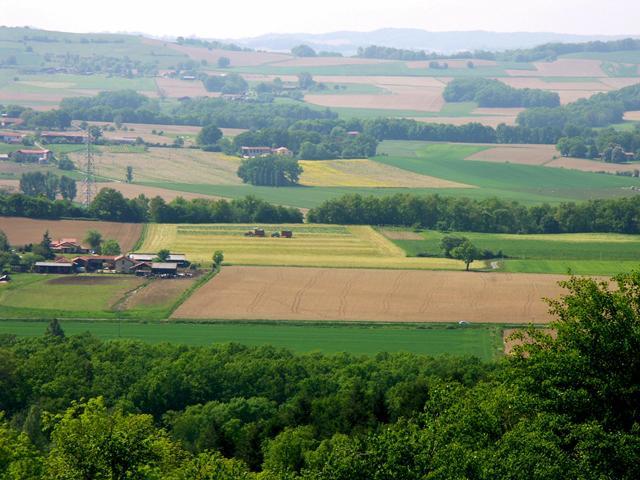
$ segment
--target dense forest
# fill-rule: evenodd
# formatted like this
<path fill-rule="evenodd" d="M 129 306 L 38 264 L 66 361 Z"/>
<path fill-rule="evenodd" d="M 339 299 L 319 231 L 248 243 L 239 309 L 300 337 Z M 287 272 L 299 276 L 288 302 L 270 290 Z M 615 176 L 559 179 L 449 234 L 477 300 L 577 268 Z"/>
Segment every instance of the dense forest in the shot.
<path fill-rule="evenodd" d="M 299 355 L 270 347 L 152 345 L 128 340 L 101 341 L 88 334 L 66 338 L 63 326 L 53 321 L 43 338 L 0 337 L 0 462 L 0 477 L 16 479 L 263 479 L 404 480 L 466 478 L 473 479 L 634 480 L 640 476 L 640 356 L 640 313 L 636 296 L 640 288 L 640 272 L 619 276 L 613 289 L 589 279 L 574 278 L 564 283 L 568 294 L 552 303 L 555 335 L 531 328 L 514 354 L 486 364 L 472 358 L 433 358 L 403 353 L 382 353 L 372 357 L 315 354 Z"/>
<path fill-rule="evenodd" d="M 277 206 L 251 196 L 232 200 L 212 200 L 201 198 L 188 201 L 179 197 L 167 203 L 160 197 L 148 198 L 143 195 L 129 199 L 125 198 L 120 192 L 110 188 L 102 188 L 87 209 L 68 200 L 50 200 L 44 196 L 31 196 L 23 194 L 10 194 L 0 193 L 0 215 L 47 219 L 74 218 L 85 218 L 124 222 L 193 223 L 234 223 L 257 222 L 288 223 L 301 223 L 303 218 L 301 211 L 291 207 Z"/>
<path fill-rule="evenodd" d="M 393 196 L 382 197 L 349 195 L 327 201 L 309 211 L 307 218 L 312 223 L 420 226 L 424 228 L 445 231 L 466 231 L 500 233 L 553 233 L 608 232 L 635 234 L 640 233 L 640 196 L 618 199 L 596 200 L 576 204 L 572 202 L 562 203 L 556 206 L 545 204 L 527 207 L 514 201 L 507 201 L 496 198 L 477 200 L 460 197 L 444 197 L 436 194 L 425 196 L 398 194 Z"/>
<path fill-rule="evenodd" d="M 476 102 L 481 107 L 499 107 L 503 108 L 518 107 L 560 107 L 560 98 L 557 93 L 544 90 L 527 88 L 519 89 L 511 87 L 497 80 L 480 78 L 460 78 L 449 82 L 443 93 L 444 99 L 448 102 Z"/>

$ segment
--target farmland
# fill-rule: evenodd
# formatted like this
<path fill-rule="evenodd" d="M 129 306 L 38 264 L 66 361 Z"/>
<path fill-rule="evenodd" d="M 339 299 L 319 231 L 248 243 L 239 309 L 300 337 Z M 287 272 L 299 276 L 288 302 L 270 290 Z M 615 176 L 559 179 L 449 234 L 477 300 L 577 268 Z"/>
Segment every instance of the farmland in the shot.
<path fill-rule="evenodd" d="M 194 262 L 209 263 L 214 250 L 224 250 L 225 262 L 236 265 L 308 266 L 325 267 L 404 268 L 429 269 L 460 269 L 463 265 L 458 261 L 446 259 L 427 259 L 407 258 L 401 249 L 368 226 L 300 225 L 260 225 L 268 232 L 290 229 L 295 233 L 293 239 L 244 237 L 244 233 L 255 225 L 227 225 L 223 224 L 207 225 L 188 225 L 152 224 L 147 227 L 144 240 L 139 250 L 153 252 L 163 248 L 184 253 Z"/>
<path fill-rule="evenodd" d="M 0 230 L 4 231 L 12 245 L 23 245 L 40 242 L 45 231 L 49 231 L 51 239 L 55 240 L 61 238 L 75 238 L 82 241 L 85 237 L 88 230 L 98 230 L 104 238 L 109 238 L 117 240 L 123 251 L 128 251 L 138 242 L 143 228 L 142 224 L 134 224 L 98 221 L 70 220 L 41 220 L 13 217 L 0 217 Z"/>
<path fill-rule="evenodd" d="M 276 267 L 234 267 L 224 267 L 221 273 L 201 288 L 174 312 L 174 319 L 283 320 L 417 322 L 454 322 L 462 320 L 481 323 L 543 323 L 549 321 L 548 308 L 541 297 L 556 297 L 562 290 L 556 283 L 564 277 L 549 275 L 523 275 L 467 272 L 443 272 L 300 268 L 292 269 Z"/>
<path fill-rule="evenodd" d="M 189 289 L 196 286 L 197 278 L 164 280 L 160 279 L 150 281 L 137 276 L 108 274 L 55 275 L 21 274 L 15 276 L 10 283 L 0 285 L 0 318 L 18 318 L 37 319 L 56 318 L 107 319 L 111 318 L 136 319 L 163 319 L 168 317 L 174 306 Z M 202 281 L 208 277 L 202 277 Z"/>
<path fill-rule="evenodd" d="M 537 273 L 551 273 L 562 274 L 568 271 L 581 275 L 613 275 L 640 267 L 640 240 L 635 235 L 605 234 L 541 234 L 537 235 L 495 234 L 464 232 L 452 232 L 445 235 L 463 236 L 469 238 L 479 249 L 502 253 L 504 257 L 494 260 L 499 269 L 508 272 Z M 410 255 L 441 255 L 440 241 L 445 234 L 433 231 L 416 233 L 403 230 L 383 230 L 384 234 Z M 477 261 L 481 265 L 485 262 Z"/>
<path fill-rule="evenodd" d="M 275 347 L 286 348 L 298 353 L 320 352 L 325 353 L 346 352 L 357 355 L 374 355 L 380 352 L 407 352 L 430 355 L 472 355 L 488 360 L 497 357 L 501 348 L 500 327 L 482 326 L 454 327 L 450 325 L 380 325 L 368 324 L 358 325 L 277 323 L 188 323 L 174 322 L 150 323 L 98 321 L 69 321 L 62 324 L 68 336 L 88 332 L 99 338 L 109 340 L 124 338 L 151 343 L 167 342 L 191 345 L 208 345 L 232 342 L 250 345 L 271 345 Z M 0 321 L 0 336 L 5 333 L 20 336 L 41 336 L 46 328 L 46 322 L 26 321 Z"/>

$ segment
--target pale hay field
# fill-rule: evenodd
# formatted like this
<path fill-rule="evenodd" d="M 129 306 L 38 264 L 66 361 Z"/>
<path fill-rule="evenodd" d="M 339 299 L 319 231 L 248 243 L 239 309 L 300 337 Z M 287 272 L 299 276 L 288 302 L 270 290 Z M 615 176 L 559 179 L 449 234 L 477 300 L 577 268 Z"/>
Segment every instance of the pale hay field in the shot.
<path fill-rule="evenodd" d="M 440 258 L 407 258 L 404 251 L 368 226 L 348 226 L 299 224 L 293 225 L 260 225 L 268 233 L 266 238 L 245 237 L 244 233 L 256 225 L 218 224 L 197 225 L 149 224 L 140 251 L 153 252 L 166 248 L 176 252 L 185 253 L 190 261 L 209 264 L 214 251 L 223 250 L 226 263 L 237 265 L 301 266 L 318 267 L 341 267 L 429 269 L 465 269 L 460 261 Z M 294 238 L 290 239 L 269 237 L 270 232 L 288 229 L 293 230 Z"/>
<path fill-rule="evenodd" d="M 372 187 L 427 188 L 473 188 L 472 186 L 433 177 L 418 174 L 369 160 L 363 159 L 355 159 L 351 160 L 299 161 L 304 170 L 300 181 L 301 185 L 314 186 Z"/>

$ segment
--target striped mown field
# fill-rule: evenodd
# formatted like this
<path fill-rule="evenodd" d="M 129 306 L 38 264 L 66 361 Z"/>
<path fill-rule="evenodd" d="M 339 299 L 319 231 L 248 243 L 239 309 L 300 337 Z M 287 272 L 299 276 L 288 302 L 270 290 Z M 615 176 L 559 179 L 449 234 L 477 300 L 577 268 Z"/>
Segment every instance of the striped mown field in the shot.
<path fill-rule="evenodd" d="M 155 252 L 165 248 L 175 252 L 185 253 L 192 262 L 209 263 L 214 251 L 223 250 L 225 257 L 225 262 L 238 265 L 305 266 L 379 268 L 436 269 L 463 269 L 462 263 L 451 259 L 427 258 L 408 258 L 403 250 L 370 227 L 365 226 L 309 225 L 259 225 L 266 230 L 266 238 L 245 237 L 244 233 L 255 225 L 221 224 L 180 225 L 170 224 L 149 224 L 140 251 Z M 289 228 L 293 233 L 293 239 L 271 238 L 269 233 Z"/>

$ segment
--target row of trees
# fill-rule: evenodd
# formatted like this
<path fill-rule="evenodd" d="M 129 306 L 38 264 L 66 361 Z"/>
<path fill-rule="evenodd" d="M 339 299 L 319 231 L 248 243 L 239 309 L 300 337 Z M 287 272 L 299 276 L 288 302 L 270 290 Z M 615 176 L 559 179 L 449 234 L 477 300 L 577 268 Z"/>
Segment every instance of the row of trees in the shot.
<path fill-rule="evenodd" d="M 280 155 L 269 155 L 267 156 L 260 156 L 253 158 L 243 159 L 237 171 L 237 175 L 241 178 L 243 182 L 255 185 L 278 187 L 294 185 L 298 184 L 299 178 L 303 170 L 299 164 L 297 159 Z"/>
<path fill-rule="evenodd" d="M 640 127 L 636 126 L 632 131 L 621 131 L 611 128 L 595 131 L 587 131 L 579 136 L 563 137 L 559 139 L 556 148 L 560 151 L 563 156 L 567 156 L 590 159 L 601 158 L 606 162 L 613 163 L 622 163 L 630 160 L 627 154 L 634 154 L 633 160 L 640 160 Z"/>
<path fill-rule="evenodd" d="M 90 218 L 113 221 L 126 222 L 191 223 L 237 223 L 252 222 L 301 223 L 303 218 L 302 213 L 296 208 L 277 206 L 251 196 L 229 201 L 221 200 L 196 199 L 189 201 L 179 197 L 167 203 L 160 197 L 149 199 L 143 195 L 130 199 L 125 198 L 120 192 L 110 188 L 103 188 L 96 196 L 88 208 L 83 207 L 66 200 L 50 200 L 42 196 L 37 197 L 21 194 L 0 194 L 0 215 L 50 219 L 57 219 L 65 217 L 80 218 Z"/>
<path fill-rule="evenodd" d="M 634 234 L 640 232 L 640 197 L 600 200 L 592 200 L 578 204 L 570 202 L 552 206 L 546 204 L 527 207 L 514 201 L 506 201 L 495 198 L 476 200 L 460 197 L 444 197 L 437 195 L 419 196 L 408 194 L 398 194 L 384 197 L 349 195 L 326 201 L 308 212 L 307 220 L 313 223 L 418 226 L 445 231 L 468 231 L 502 233 L 541 233 L 610 232 Z"/>
<path fill-rule="evenodd" d="M 640 477 L 640 443 L 638 439 L 640 380 L 640 314 L 635 293 L 640 289 L 640 272 L 618 276 L 612 289 L 591 279 L 574 278 L 564 283 L 568 291 L 564 298 L 550 302 L 557 319 L 551 326 L 556 335 L 532 328 L 518 336 L 525 341 L 508 357 L 485 363 L 473 358 L 442 357 L 437 359 L 407 353 L 366 356 L 308 354 L 300 355 L 270 347 L 245 347 L 238 345 L 192 347 L 121 340 L 104 342 L 87 335 L 66 338 L 63 326 L 53 321 L 42 338 L 0 337 L 0 408 L 6 415 L 0 422 L 0 476 L 26 479 L 117 478 L 214 479 L 368 480 L 441 478 L 591 480 L 606 478 L 630 480 Z"/>
<path fill-rule="evenodd" d="M 77 185 L 75 180 L 64 175 L 60 176 L 54 174 L 50 172 L 45 173 L 39 172 L 28 172 L 22 174 L 20 179 L 19 188 L 25 195 L 34 196 L 44 196 L 50 200 L 55 200 L 59 194 L 65 200 L 73 201 L 77 194 Z"/>
<path fill-rule="evenodd" d="M 498 80 L 481 78 L 458 78 L 448 83 L 443 93 L 444 99 L 448 102 L 477 102 L 480 107 L 556 107 L 560 105 L 560 99 L 557 93 L 544 90 L 527 88 L 519 89 L 509 86 Z"/>

